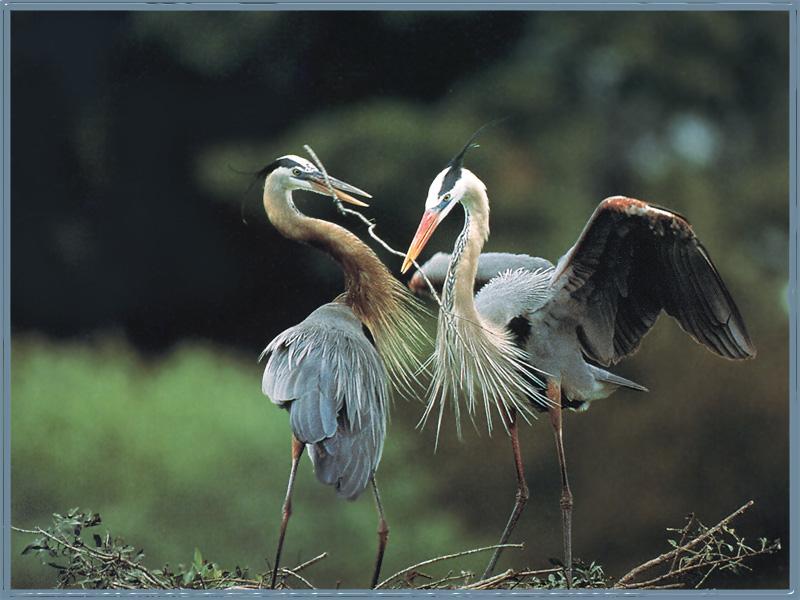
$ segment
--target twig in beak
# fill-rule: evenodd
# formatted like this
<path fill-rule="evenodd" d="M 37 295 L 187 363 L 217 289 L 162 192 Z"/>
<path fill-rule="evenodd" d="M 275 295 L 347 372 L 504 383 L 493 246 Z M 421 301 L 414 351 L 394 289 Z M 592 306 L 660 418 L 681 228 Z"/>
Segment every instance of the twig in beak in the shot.
<path fill-rule="evenodd" d="M 406 254 L 394 249 L 374 232 L 377 223 L 367 218 L 363 214 L 356 210 L 345 207 L 339 198 L 335 189 L 332 185 L 326 170 L 324 166 L 315 153 L 309 145 L 304 145 L 304 148 L 321 172 L 331 196 L 337 209 L 340 214 L 354 216 L 361 220 L 367 227 L 368 234 L 389 252 L 400 257 L 405 258 Z M 441 309 L 442 303 L 432 283 L 416 261 L 411 262 L 421 275 L 426 283 L 432 296 Z"/>

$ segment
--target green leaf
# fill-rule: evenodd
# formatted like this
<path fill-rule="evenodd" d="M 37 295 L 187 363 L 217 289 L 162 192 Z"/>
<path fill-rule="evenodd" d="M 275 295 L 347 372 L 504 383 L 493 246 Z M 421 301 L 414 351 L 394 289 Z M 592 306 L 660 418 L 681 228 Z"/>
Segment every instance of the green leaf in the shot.
<path fill-rule="evenodd" d="M 37 541 L 28 545 L 22 550 L 21 555 L 29 554 L 27 553 L 34 551 L 46 550 L 49 548 L 45 545 L 40 545 Z"/>

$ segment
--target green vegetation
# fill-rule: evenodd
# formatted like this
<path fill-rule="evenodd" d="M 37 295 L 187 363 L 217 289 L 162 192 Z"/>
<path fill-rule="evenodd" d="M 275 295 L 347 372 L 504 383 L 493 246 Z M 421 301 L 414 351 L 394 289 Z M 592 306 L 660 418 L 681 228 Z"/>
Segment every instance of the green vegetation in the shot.
<path fill-rule="evenodd" d="M 386 578 L 375 589 L 453 589 L 476 590 L 501 589 L 563 589 L 569 587 L 583 589 L 615 587 L 629 589 L 700 588 L 714 571 L 726 571 L 736 574 L 751 568 L 745 562 L 756 556 L 772 554 L 781 549 L 780 541 L 760 538 L 756 547 L 751 547 L 732 527 L 732 521 L 753 505 L 752 500 L 713 527 L 708 527 L 690 514 L 684 527 L 667 529 L 680 537 L 667 540 L 673 549 L 632 569 L 614 583 L 599 564 L 578 562 L 574 565 L 570 587 L 560 561 L 550 559 L 555 566 L 544 569 L 515 571 L 511 569 L 486 579 L 476 579 L 474 572 L 462 570 L 455 574 L 451 568 L 443 578 L 429 575 L 441 563 L 492 550 L 496 545 L 437 557 L 414 564 Z M 15 531 L 38 536 L 21 551 L 21 555 L 36 554 L 43 563 L 56 570 L 58 588 L 105 589 L 213 589 L 316 588 L 305 571 L 329 556 L 324 552 L 291 568 L 282 567 L 272 586 L 272 571 L 253 576 L 238 566 L 227 571 L 218 564 L 205 559 L 196 547 L 190 565 L 153 569 L 146 567 L 144 550 L 129 545 L 121 538 L 93 531 L 89 543 L 87 530 L 97 528 L 102 520 L 98 513 L 73 508 L 64 516 L 55 512 L 51 527 Z M 507 544 L 508 549 L 521 548 L 523 544 Z"/>
<path fill-rule="evenodd" d="M 289 440 L 285 413 L 270 404 L 258 389 L 260 367 L 253 361 L 197 343 L 184 345 L 158 360 L 145 361 L 117 339 L 104 339 L 86 344 L 56 344 L 35 338 L 14 341 L 12 352 L 12 513 L 14 526 L 31 529 L 47 522 L 58 507 L 81 502 L 101 508 L 108 531 L 124 532 L 134 559 L 140 548 L 147 548 L 148 564 L 180 565 L 199 548 L 241 579 L 258 578 L 272 559 L 289 461 Z M 496 532 L 479 518 L 471 531 L 467 521 L 448 509 L 448 499 L 436 493 L 442 467 L 466 446 L 457 444 L 432 457 L 426 436 L 413 431 L 409 417 L 393 422 L 379 476 L 391 529 L 385 574 L 428 557 L 492 543 Z M 337 499 L 332 489 L 317 484 L 307 461 L 302 463 L 285 553 L 288 563 L 299 564 L 325 551 L 329 556 L 314 567 L 313 583 L 320 587 L 360 587 L 366 585 L 376 543 L 374 508 L 367 493 L 353 503 Z M 535 477 L 539 497 L 524 519 L 520 539 L 528 541 L 524 553 L 507 551 L 504 563 L 540 570 L 548 566 L 546 557 L 559 555 L 557 519 L 547 522 L 558 484 Z M 52 587 L 54 572 L 22 554 L 31 537 L 16 532 L 12 537 L 14 587 Z M 503 488 L 486 491 L 479 475 L 493 468 L 491 464 L 474 464 L 476 476 L 454 470 L 474 496 L 457 496 L 470 508 L 480 508 L 480 493 L 510 501 L 511 473 Z M 601 552 L 605 542 L 586 544 L 583 532 L 604 531 L 603 521 L 590 526 L 582 519 L 579 531 L 581 551 Z M 549 455 L 547 440 L 529 435 L 540 447 L 531 452 L 534 474 Z M 459 569 L 476 572 L 483 566 L 484 555 L 460 558 Z M 546 554 L 531 540 L 541 530 L 548 538 Z M 395 406 L 395 414 L 413 416 L 416 406 L 403 403 Z M 608 524 L 625 517 L 610 507 L 602 512 Z M 186 577 L 188 567 L 162 571 L 163 577 Z M 507 501 L 492 510 L 492 522 L 504 519 Z M 622 564 L 638 564 L 644 555 L 633 550 Z M 502 465 L 504 447 L 486 460 Z M 578 467 L 579 490 L 585 479 L 598 480 Z M 572 462 L 585 465 L 588 460 L 577 453 Z M 498 440 L 484 440 L 490 446 L 505 446 Z M 657 516 L 646 516 L 647 521 L 663 523 Z M 629 511 L 634 520 L 641 519 L 637 510 Z M 722 579 L 722 584 L 735 585 L 736 580 Z M 590 505 L 577 514 L 591 513 Z"/>
<path fill-rule="evenodd" d="M 59 507 L 82 504 L 98 507 L 109 530 L 123 532 L 135 547 L 146 547 L 153 562 L 177 564 L 199 547 L 210 556 L 259 571 L 272 560 L 290 460 L 288 417 L 259 393 L 260 369 L 254 358 L 249 360 L 199 344 L 187 344 L 160 360 L 145 362 L 118 340 L 103 340 L 91 345 L 77 344 L 54 345 L 38 338 L 14 342 L 12 350 L 12 513 L 15 526 L 28 527 L 47 522 Z M 316 570 L 318 580 L 333 586 L 339 578 L 349 587 L 365 586 L 369 581 L 362 568 L 372 562 L 377 542 L 377 518 L 369 493 L 352 503 L 337 499 L 333 490 L 316 482 L 309 462 L 303 459 L 295 492 L 294 511 L 284 552 L 288 562 L 327 550 L 332 556 Z M 433 472 L 416 468 L 406 457 L 405 435 L 397 434 L 387 446 L 379 476 L 391 528 L 388 566 L 415 562 L 420 549 L 441 554 L 471 539 L 457 519 L 442 513 L 433 502 Z M 28 542 L 18 534 L 13 535 L 13 586 L 51 587 L 53 576 L 19 553 Z"/>

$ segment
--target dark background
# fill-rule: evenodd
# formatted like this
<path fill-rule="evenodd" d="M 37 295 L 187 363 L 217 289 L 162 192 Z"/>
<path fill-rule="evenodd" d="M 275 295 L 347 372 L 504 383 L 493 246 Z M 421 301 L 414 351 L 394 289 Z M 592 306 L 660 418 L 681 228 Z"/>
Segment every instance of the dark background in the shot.
<path fill-rule="evenodd" d="M 194 546 L 216 562 L 262 568 L 272 557 L 289 460 L 287 419 L 260 395 L 256 356 L 272 337 L 342 291 L 337 265 L 314 251 L 283 239 L 269 226 L 248 175 L 278 156 L 312 145 L 332 174 L 371 192 L 380 234 L 404 250 L 416 228 L 429 183 L 477 126 L 500 116 L 510 120 L 486 133 L 466 164 L 487 183 L 492 204 L 492 236 L 486 250 L 526 252 L 555 260 L 572 244 L 597 202 L 613 193 L 638 197 L 678 210 L 691 220 L 737 301 L 760 353 L 755 361 L 731 364 L 698 347 L 665 317 L 637 354 L 616 371 L 651 388 L 646 396 L 623 391 L 565 422 L 566 443 L 575 500 L 575 554 L 617 575 L 666 549 L 666 527 L 679 526 L 687 512 L 715 522 L 752 497 L 757 505 L 740 523 L 745 535 L 784 539 L 784 552 L 757 562 L 755 572 L 708 580 L 721 587 L 786 587 L 788 583 L 788 21 L 785 13 L 253 12 L 14 12 L 11 21 L 12 519 L 15 525 L 46 524 L 50 513 L 86 505 L 104 515 L 109 528 L 146 550 L 152 564 L 190 562 Z M 495 542 L 513 502 L 513 472 L 506 439 L 468 432 L 463 445 L 448 428 L 434 456 L 432 429 L 413 430 L 422 406 L 398 400 L 380 473 L 392 532 L 385 574 L 431 556 Z M 314 573 L 319 586 L 363 587 L 373 553 L 375 519 L 369 497 L 348 504 L 317 483 L 304 461 L 287 543 L 287 561 L 330 552 Z M 561 551 L 557 467 L 548 424 L 539 421 L 522 433 L 532 499 L 514 538 L 527 541 L 525 552 L 505 555 L 501 566 L 546 566 Z M 54 574 L 28 556 L 14 558 L 14 587 L 51 587 Z M 326 199 L 296 195 L 302 209 L 365 233 L 359 225 L 339 219 Z M 450 248 L 461 223 L 454 217 L 439 230 L 423 257 Z M 381 253 L 395 273 L 400 261 Z M 457 567 L 481 568 L 483 557 Z M 15 549 L 28 542 L 15 533 Z"/>

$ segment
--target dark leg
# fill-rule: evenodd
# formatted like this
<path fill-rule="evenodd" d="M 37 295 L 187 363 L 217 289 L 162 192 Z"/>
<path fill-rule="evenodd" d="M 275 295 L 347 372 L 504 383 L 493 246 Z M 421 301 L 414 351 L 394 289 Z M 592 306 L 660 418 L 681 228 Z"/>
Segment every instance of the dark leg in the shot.
<path fill-rule="evenodd" d="M 388 536 L 389 530 L 386 522 L 378 489 L 374 476 L 370 479 L 373 490 L 376 506 L 379 518 L 378 529 L 378 548 L 375 566 L 372 580 L 370 588 L 375 588 L 378 582 L 386 546 L 388 541 Z"/>
<path fill-rule="evenodd" d="M 277 581 L 277 576 L 287 525 L 292 512 L 291 503 L 291 498 L 296 475 L 300 458 L 303 453 L 305 445 L 292 435 L 292 461 L 286 495 L 282 510 L 282 517 L 280 529 L 279 538 L 272 575 L 271 589 L 275 588 Z"/>
<path fill-rule="evenodd" d="M 514 458 L 517 481 L 517 488 L 514 507 L 498 544 L 506 544 L 529 498 L 529 492 L 525 478 L 518 437 L 518 430 L 515 411 L 513 409 L 509 415 L 504 415 L 511 439 L 512 449 Z M 502 551 L 502 548 L 496 548 L 492 557 L 483 574 L 482 578 L 485 579 L 491 576 Z"/>
<path fill-rule="evenodd" d="M 551 422 L 553 428 L 560 471 L 562 487 L 560 502 L 562 513 L 562 524 L 564 555 L 565 575 L 567 583 L 567 587 L 571 587 L 572 573 L 572 515 L 573 499 L 568 480 L 563 442 L 562 427 L 561 392 L 559 383 L 552 381 L 548 381 L 547 395 L 556 405 L 549 411 Z"/>

